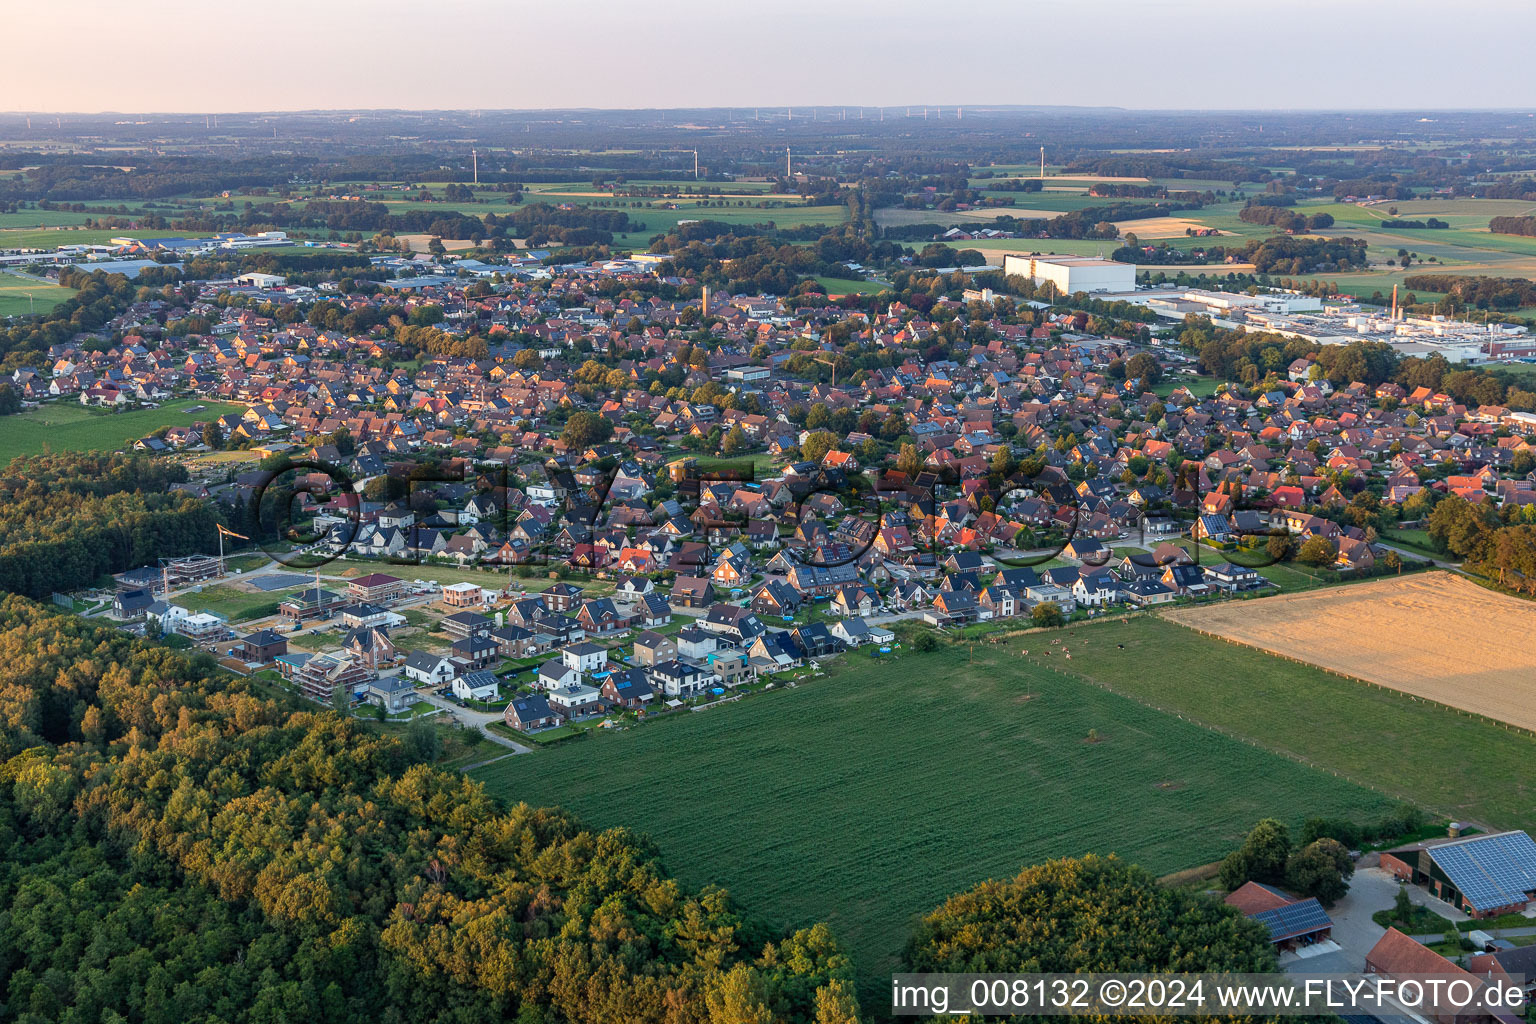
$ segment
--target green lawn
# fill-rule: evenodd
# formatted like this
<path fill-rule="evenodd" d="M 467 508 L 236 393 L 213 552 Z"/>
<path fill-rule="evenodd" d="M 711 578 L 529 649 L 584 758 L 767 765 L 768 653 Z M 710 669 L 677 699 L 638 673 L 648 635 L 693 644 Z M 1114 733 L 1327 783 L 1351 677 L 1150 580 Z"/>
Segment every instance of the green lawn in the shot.
<path fill-rule="evenodd" d="M 283 592 L 247 592 L 228 584 L 215 584 L 195 593 L 189 593 L 176 598 L 175 602 L 194 612 L 206 611 L 225 616 L 233 624 L 249 619 L 268 616 L 276 613 L 277 606 L 287 595 Z"/>
<path fill-rule="evenodd" d="M 117 450 L 162 426 L 188 425 L 227 414 L 244 412 L 243 406 L 183 398 L 156 407 L 119 412 L 92 409 L 79 405 L 77 400 L 64 399 L 7 418 L 0 423 L 0 466 L 19 455 L 39 454 L 48 449 L 59 452 L 70 451 Z M 202 410 L 191 414 L 186 411 L 190 406 L 203 406 Z"/>
<path fill-rule="evenodd" d="M 435 564 L 398 564 L 382 560 L 349 558 L 326 562 L 322 570 L 323 575 L 352 578 L 373 573 L 383 573 L 409 580 L 433 580 L 443 585 L 465 582 L 474 583 L 490 589 L 501 589 L 507 585 L 508 575 L 505 569 L 465 567 Z M 538 575 L 531 578 L 512 577 L 517 589 L 539 593 L 560 580 L 548 578 L 548 567 L 536 566 L 533 571 Z M 582 587 L 594 596 L 602 596 L 613 592 L 613 584 L 573 574 L 568 581 Z"/>
<path fill-rule="evenodd" d="M 1421 553 L 1428 557 L 1443 558 L 1448 556 L 1437 552 L 1429 535 L 1426 531 L 1418 529 L 1390 529 L 1380 538 L 1383 542 L 1395 545 Z"/>
<path fill-rule="evenodd" d="M 861 294 L 876 294 L 883 290 L 887 290 L 887 286 L 870 281 L 830 277 L 815 277 L 816 282 L 828 291 L 828 295 Z"/>
<path fill-rule="evenodd" d="M 1219 378 L 1202 375 L 1191 376 L 1180 373 L 1166 375 L 1154 389 L 1155 393 L 1165 398 L 1178 388 L 1186 388 L 1198 398 L 1210 397 L 1216 394 L 1217 390 L 1223 381 Z"/>
<path fill-rule="evenodd" d="M 828 677 L 698 714 L 686 714 L 482 768 L 472 773 L 506 799 L 568 806 L 598 826 L 629 825 L 651 836 L 685 885 L 720 884 L 730 890 L 751 916 L 785 928 L 827 918 L 854 956 L 866 1002 L 877 1002 L 916 917 L 955 891 L 1056 855 L 1116 852 L 1159 873 L 1210 862 L 1227 852 L 1254 821 L 1269 814 L 1294 822 L 1313 814 L 1376 816 L 1391 802 L 1379 794 L 1025 660 L 1017 639 L 1009 647 L 982 643 L 875 660 L 855 653 L 838 661 Z M 1186 680 L 1189 665 L 1170 662 L 1168 679 Z"/>
<path fill-rule="evenodd" d="M 0 317 L 28 315 L 32 313 L 44 314 L 52 311 L 55 306 L 76 294 L 76 290 L 7 273 L 0 273 Z"/>

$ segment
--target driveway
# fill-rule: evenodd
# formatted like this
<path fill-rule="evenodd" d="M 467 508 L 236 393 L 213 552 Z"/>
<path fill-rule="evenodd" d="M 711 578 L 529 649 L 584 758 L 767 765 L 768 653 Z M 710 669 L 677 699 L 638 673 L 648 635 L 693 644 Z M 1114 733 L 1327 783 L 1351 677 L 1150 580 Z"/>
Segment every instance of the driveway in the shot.
<path fill-rule="evenodd" d="M 1363 859 L 1362 863 L 1371 862 L 1371 866 L 1358 867 L 1351 881 L 1349 891 L 1328 913 L 1333 922 L 1332 938 L 1340 945 L 1351 970 L 1363 969 L 1365 956 L 1387 930 L 1372 920 L 1372 913 L 1393 907 L 1400 884 L 1387 872 L 1374 864 L 1373 856 Z M 1420 887 L 1406 886 L 1412 904 L 1424 907 L 1453 921 L 1467 921 L 1468 915 L 1431 896 Z"/>
<path fill-rule="evenodd" d="M 532 748 L 513 741 L 487 728 L 488 724 L 504 720 L 500 712 L 482 712 L 463 707 L 452 701 L 442 698 L 431 692 L 418 690 L 418 694 L 426 701 L 444 712 L 466 727 L 480 730 L 488 740 L 519 754 L 532 753 Z"/>

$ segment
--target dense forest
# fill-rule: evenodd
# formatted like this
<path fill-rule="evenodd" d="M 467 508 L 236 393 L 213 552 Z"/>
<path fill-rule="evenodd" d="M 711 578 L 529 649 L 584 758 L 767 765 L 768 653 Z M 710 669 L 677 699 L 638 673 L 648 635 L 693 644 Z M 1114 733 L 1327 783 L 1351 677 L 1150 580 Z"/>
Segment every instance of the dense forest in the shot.
<path fill-rule="evenodd" d="M 154 562 L 158 558 L 208 551 L 216 545 L 214 505 L 180 492 L 167 492 L 170 484 L 187 480 L 185 468 L 144 456 L 81 454 L 61 454 L 17 458 L 0 473 L 0 590 L 37 597 L 93 585 L 101 576 Z"/>
<path fill-rule="evenodd" d="M 773 935 L 743 919 L 722 891 L 687 892 L 666 875 L 651 845 L 624 830 L 593 832 L 559 811 L 499 807 L 463 776 L 418 762 L 420 750 L 328 711 L 291 711 L 215 670 L 206 656 L 179 654 L 13 596 L 0 603 L 0 974 L 0 1017 L 28 1024 L 57 1021 L 380 1021 L 516 1022 L 601 1021 L 731 1024 L 746 1021 L 854 1021 L 849 964 L 824 925 Z"/>

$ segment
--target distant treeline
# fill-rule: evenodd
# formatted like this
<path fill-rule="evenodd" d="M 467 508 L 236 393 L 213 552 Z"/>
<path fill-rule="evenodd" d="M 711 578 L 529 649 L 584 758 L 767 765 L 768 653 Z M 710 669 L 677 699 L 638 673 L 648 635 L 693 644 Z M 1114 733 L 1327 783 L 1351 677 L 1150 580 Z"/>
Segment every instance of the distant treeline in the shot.
<path fill-rule="evenodd" d="M 1118 154 L 1110 156 L 1071 160 L 1064 170 L 1071 174 L 1102 176 L 1106 178 L 1196 178 L 1231 181 L 1235 185 L 1247 180 L 1253 180 L 1255 171 L 1232 163 L 1187 155 L 1165 157 L 1151 154 Z"/>
<path fill-rule="evenodd" d="M 1430 216 L 1425 220 L 1388 219 L 1380 222 L 1378 226 L 1385 228 L 1410 229 L 1449 229 L 1449 223 Z"/>
<path fill-rule="evenodd" d="M 1470 189 L 1470 194 L 1478 198 L 1499 199 L 1510 199 L 1524 201 L 1536 201 L 1536 181 L 1529 177 L 1522 177 L 1487 183 L 1474 183 Z"/>
<path fill-rule="evenodd" d="M 1044 183 L 1038 178 L 1025 178 L 1011 177 L 987 181 L 983 188 L 989 191 L 1007 191 L 1032 193 L 1041 191 Z"/>
<path fill-rule="evenodd" d="M 1491 219 L 1489 223 L 1489 230 L 1494 233 L 1528 236 L 1536 236 L 1536 217 L 1528 216 L 1499 216 Z"/>
<path fill-rule="evenodd" d="M 1279 206 L 1255 204 L 1249 204 L 1239 214 L 1239 218 L 1248 223 L 1272 226 L 1279 230 L 1298 232 L 1331 227 L 1334 223 L 1333 215 L 1323 212 L 1308 215 Z"/>
<path fill-rule="evenodd" d="M 1119 262 L 1156 265 L 1217 264 L 1229 260 L 1254 264 L 1256 274 L 1291 274 L 1328 273 L 1363 268 L 1366 264 L 1366 244 L 1363 240 L 1347 238 L 1321 238 L 1279 235 L 1268 238 L 1251 240 L 1240 246 L 1207 245 L 1187 252 L 1162 244 L 1149 253 L 1140 247 L 1122 247 L 1111 252 L 1111 258 Z"/>
<path fill-rule="evenodd" d="M 1536 305 L 1536 284 L 1527 279 L 1486 276 L 1466 276 L 1446 274 L 1420 274 L 1404 278 L 1404 287 L 1411 290 L 1444 293 L 1451 302 L 1451 310 L 1458 304 L 1483 309 L 1507 310 Z"/>
<path fill-rule="evenodd" d="M 1214 202 L 1216 197 L 1212 191 L 1199 192 L 1190 190 L 1170 192 L 1168 188 L 1162 185 L 1119 182 L 1108 183 L 1101 182 L 1090 186 L 1089 194 L 1095 197 L 1129 199 L 1170 199 L 1181 202 L 1200 204 Z"/>
<path fill-rule="evenodd" d="M 301 204 L 282 202 L 250 203 L 240 212 L 211 212 L 169 222 L 158 216 L 140 219 L 142 228 L 170 227 L 185 231 L 208 231 L 278 229 L 315 229 L 356 233 L 429 234 L 448 239 L 480 241 L 487 238 L 522 237 L 539 246 L 547 243 L 582 245 L 611 242 L 614 233 L 645 230 L 645 224 L 632 222 L 625 211 L 580 206 L 566 209 L 543 203 L 526 204 L 503 214 L 488 212 L 481 217 L 452 210 L 417 209 L 394 213 L 383 203 L 362 201 L 314 200 Z"/>

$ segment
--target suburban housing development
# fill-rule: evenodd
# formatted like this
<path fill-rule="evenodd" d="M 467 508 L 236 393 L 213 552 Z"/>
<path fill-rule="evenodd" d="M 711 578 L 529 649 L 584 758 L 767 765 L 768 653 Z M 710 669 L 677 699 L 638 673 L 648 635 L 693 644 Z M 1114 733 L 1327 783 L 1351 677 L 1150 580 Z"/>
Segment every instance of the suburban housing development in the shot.
<path fill-rule="evenodd" d="M 1536 144 L 1516 112 L 1142 112 L 901 103 L 880 107 L 402 111 L 124 116 L 0 114 L 0 777 L 0 1018 L 849 1022 L 892 1017 L 891 977 L 999 970 L 1452 976 L 1483 992 L 1536 974 L 1536 727 L 1530 601 L 1536 597 Z M 1456 1013 L 1394 1003 L 1347 1019 L 1519 1024 L 1527 1010 Z"/>

